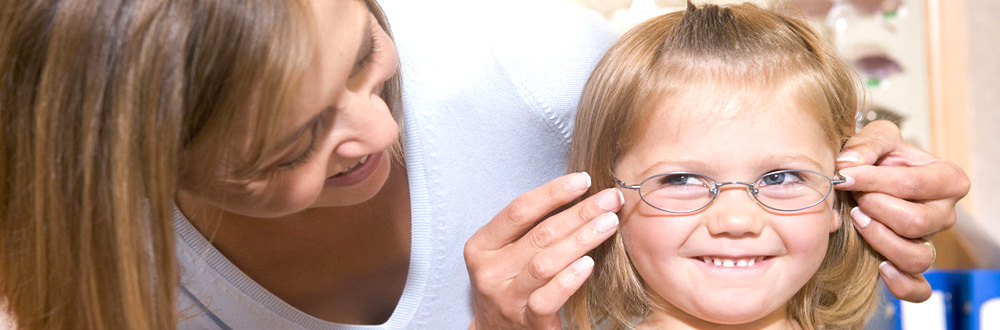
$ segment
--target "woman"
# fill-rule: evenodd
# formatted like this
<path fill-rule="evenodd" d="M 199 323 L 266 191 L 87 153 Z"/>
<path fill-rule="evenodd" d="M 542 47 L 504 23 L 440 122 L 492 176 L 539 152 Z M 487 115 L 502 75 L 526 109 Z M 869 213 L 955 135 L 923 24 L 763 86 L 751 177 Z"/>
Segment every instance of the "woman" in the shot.
<path fill-rule="evenodd" d="M 505 169 L 515 184 L 486 180 L 450 187 L 466 192 L 451 204 L 438 202 L 435 187 L 443 187 L 454 170 L 425 166 L 417 152 L 451 152 L 449 141 L 411 139 L 429 131 L 475 131 L 488 137 L 497 131 L 452 120 L 407 131 L 405 165 L 387 161 L 396 129 L 386 109 L 395 109 L 391 79 L 396 57 L 375 3 L 350 0 L 282 2 L 178 1 L 44 1 L 29 3 L 10 0 L 0 5 L 0 117 L 3 135 L 0 199 L 3 261 L 0 287 L 19 328 L 171 328 L 175 326 L 258 327 L 342 327 L 342 323 L 383 324 L 385 328 L 452 328 L 473 318 L 456 245 L 484 220 L 466 215 L 500 214 L 471 240 L 466 254 L 475 283 L 478 327 L 515 327 L 558 321 L 555 311 L 574 286 L 552 291 L 546 273 L 516 289 L 490 282 L 488 274 L 499 274 L 547 259 L 532 249 L 503 249 L 529 229 L 548 212 L 579 194 L 557 188 L 574 176 L 556 180 L 515 200 L 505 212 L 499 210 L 515 190 L 537 185 L 564 164 L 550 153 L 533 153 L 532 145 L 488 145 L 494 153 L 463 159 L 481 172 L 499 160 L 486 156 L 525 152 L 524 167 Z M 920 237 L 952 226 L 955 201 L 965 193 L 959 188 L 928 197 L 926 193 L 894 194 L 892 182 L 871 181 L 868 169 L 856 172 L 854 189 L 892 194 L 862 203 L 863 209 L 909 237 Z M 865 236 L 908 273 L 918 273 L 928 266 L 931 253 L 873 222 Z M 850 146 L 871 164 L 881 154 L 907 149 L 894 130 L 882 127 L 865 131 Z M 548 85 L 525 69 L 525 81 L 546 101 L 527 104 L 540 113 L 571 110 L 572 97 L 546 97 L 566 87 Z M 930 178 L 944 167 L 947 179 L 968 185 L 964 175 L 948 162 L 938 162 L 904 171 L 885 170 L 923 187 L 937 182 Z M 406 116 L 432 116 L 437 109 L 425 108 L 428 88 L 440 91 L 462 84 L 419 86 L 419 66 L 404 107 Z M 578 229 L 598 211 L 579 206 L 542 223 L 538 233 L 559 223 Z M 558 270 L 585 253 L 590 246 L 567 246 L 550 264 Z M 425 11 L 402 2 L 390 10 L 412 28 Z M 460 64 L 447 50 L 468 47 L 470 42 L 427 43 L 449 65 Z M 456 53 L 466 55 L 490 54 L 520 63 L 546 62 L 493 48 L 493 52 Z M 484 100 L 479 95 L 443 96 L 456 110 Z M 535 300 L 549 302 L 538 313 L 519 314 L 532 292 Z M 927 206 L 900 206 L 878 214 L 879 205 L 901 205 L 905 199 L 934 200 Z M 210 272 L 236 274 L 241 282 L 212 284 Z M 919 214 L 924 223 L 914 228 L 905 222 L 907 212 Z M 174 266 L 174 223 L 177 227 L 180 269 Z M 594 62 L 562 62 L 576 67 L 585 76 Z M 232 324 L 227 314 L 242 319 L 280 322 Z M 474 71 L 509 79 L 502 65 L 496 70 Z M 901 295 L 921 299 L 922 290 L 903 289 Z M 477 211 L 451 214 L 440 205 Z M 538 127 L 560 132 L 558 124 L 547 122 Z M 484 263 L 500 253 L 505 263 Z M 594 59 L 604 50 L 589 43 Z M 420 198 L 409 194 L 427 182 Z M 575 20 L 577 27 L 596 21 L 591 18 Z M 903 153 L 899 161 L 915 160 L 914 153 Z M 174 298 L 178 271 L 183 280 Z"/>

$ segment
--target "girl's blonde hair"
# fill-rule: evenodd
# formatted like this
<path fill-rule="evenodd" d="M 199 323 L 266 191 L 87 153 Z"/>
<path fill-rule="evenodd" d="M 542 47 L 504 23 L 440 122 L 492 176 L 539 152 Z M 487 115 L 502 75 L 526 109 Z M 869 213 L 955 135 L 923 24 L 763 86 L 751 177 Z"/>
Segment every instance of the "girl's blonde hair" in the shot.
<path fill-rule="evenodd" d="M 854 71 L 823 38 L 801 21 L 748 4 L 723 7 L 712 5 L 697 7 L 689 2 L 686 11 L 671 13 L 641 23 L 623 35 L 602 58 L 585 87 L 578 110 L 569 163 L 569 171 L 586 171 L 593 175 L 593 184 L 584 198 L 615 185 L 610 175 L 616 163 L 642 135 L 656 102 L 684 96 L 694 87 L 707 84 L 761 92 L 761 98 L 769 97 L 767 91 L 784 91 L 796 98 L 824 129 L 834 152 L 839 151 L 843 142 L 855 132 L 857 110 L 863 98 L 863 88 Z M 877 268 L 880 258 L 846 220 L 840 227 L 831 234 L 825 259 L 816 274 L 786 305 L 788 316 L 807 329 L 860 329 L 877 304 Z M 611 329 L 624 329 L 632 322 L 647 315 L 653 306 L 642 279 L 631 265 L 620 234 L 616 235 L 591 252 L 596 264 L 594 272 L 585 284 L 566 304 L 566 316 L 575 329 L 590 329 L 598 325 Z M 853 201 L 848 193 L 837 191 L 834 209 L 842 219 L 849 219 Z"/>
<path fill-rule="evenodd" d="M 179 177 L 192 178 L 192 182 L 205 182 L 232 152 L 229 142 L 240 124 L 252 127 L 250 150 L 231 173 L 254 172 L 290 102 L 290 97 L 312 58 L 310 6 L 307 1 L 155 0 L 54 0 L 40 1 L 0 0 L 0 212 L 0 294 L 19 329 L 166 329 L 175 328 L 175 288 L 177 280 L 173 243 L 172 208 Z M 385 85 L 383 97 L 392 109 L 398 109 L 399 77 Z M 385 17 L 374 0 L 365 1 L 387 31 Z"/>

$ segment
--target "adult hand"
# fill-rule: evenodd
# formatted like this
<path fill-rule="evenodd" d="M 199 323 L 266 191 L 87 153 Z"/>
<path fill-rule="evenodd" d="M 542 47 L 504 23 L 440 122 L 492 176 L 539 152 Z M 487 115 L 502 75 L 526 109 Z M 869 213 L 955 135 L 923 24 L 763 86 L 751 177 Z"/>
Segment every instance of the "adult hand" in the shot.
<path fill-rule="evenodd" d="M 851 191 L 860 206 L 850 212 L 856 227 L 868 243 L 888 260 L 880 266 L 880 273 L 888 289 L 899 299 L 916 302 L 924 301 L 931 296 L 931 286 L 921 274 L 932 265 L 935 252 L 923 240 L 953 226 L 956 221 L 956 203 L 970 190 L 970 182 L 963 170 L 953 163 L 942 160 L 905 142 L 896 126 L 888 121 L 876 121 L 869 124 L 847 142 L 837 161 L 839 173 L 847 178 L 847 183 L 835 186 L 839 189 Z"/>
<path fill-rule="evenodd" d="M 619 210 L 623 202 L 622 194 L 615 188 L 604 190 L 552 216 L 548 215 L 582 195 L 590 186 L 590 176 L 585 173 L 574 173 L 553 180 L 516 198 L 495 217 L 472 236 L 465 246 L 464 254 L 474 292 L 475 317 L 469 329 L 561 329 L 558 312 L 567 299 L 582 285 L 593 269 L 593 259 L 584 255 L 612 235 L 617 229 L 618 219 L 614 212 Z"/>

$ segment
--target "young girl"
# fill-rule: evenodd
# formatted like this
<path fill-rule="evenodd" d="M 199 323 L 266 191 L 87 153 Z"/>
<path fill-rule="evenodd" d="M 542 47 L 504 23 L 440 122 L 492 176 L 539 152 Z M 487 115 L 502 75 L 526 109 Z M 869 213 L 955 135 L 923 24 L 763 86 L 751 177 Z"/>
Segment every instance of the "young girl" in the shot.
<path fill-rule="evenodd" d="M 832 186 L 843 182 L 835 171 L 835 158 L 845 140 L 855 132 L 855 117 L 862 90 L 852 69 L 803 22 L 750 5 L 696 7 L 689 3 L 687 11 L 668 14 L 642 23 L 624 35 L 606 54 L 589 80 L 578 112 L 570 169 L 595 173 L 592 192 L 615 185 L 624 191 L 620 232 L 592 252 L 596 265 L 593 275 L 567 305 L 568 318 L 581 330 L 594 327 L 650 329 L 725 328 L 754 329 L 859 329 L 875 306 L 879 259 L 850 224 L 851 198 L 841 193 L 832 194 Z"/>

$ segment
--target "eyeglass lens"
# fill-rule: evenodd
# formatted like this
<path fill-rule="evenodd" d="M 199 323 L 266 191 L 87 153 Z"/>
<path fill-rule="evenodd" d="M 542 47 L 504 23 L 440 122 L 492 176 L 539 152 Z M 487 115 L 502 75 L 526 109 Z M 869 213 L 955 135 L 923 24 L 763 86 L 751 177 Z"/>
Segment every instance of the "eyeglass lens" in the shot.
<path fill-rule="evenodd" d="M 806 208 L 816 204 L 826 198 L 832 187 L 830 179 L 820 174 L 809 171 L 788 170 L 767 173 L 756 180 L 750 192 L 762 205 L 780 211 L 791 211 Z M 697 173 L 666 173 L 651 177 L 643 181 L 639 188 L 640 195 L 645 202 L 661 210 L 678 213 L 692 212 L 708 206 L 723 187 L 730 183 L 725 183 L 720 186 L 711 178 Z"/>

